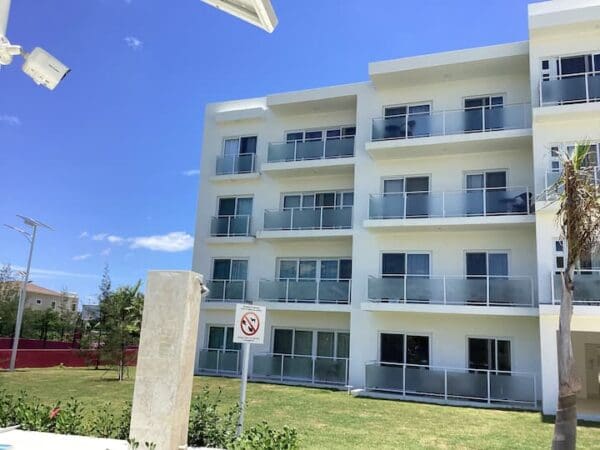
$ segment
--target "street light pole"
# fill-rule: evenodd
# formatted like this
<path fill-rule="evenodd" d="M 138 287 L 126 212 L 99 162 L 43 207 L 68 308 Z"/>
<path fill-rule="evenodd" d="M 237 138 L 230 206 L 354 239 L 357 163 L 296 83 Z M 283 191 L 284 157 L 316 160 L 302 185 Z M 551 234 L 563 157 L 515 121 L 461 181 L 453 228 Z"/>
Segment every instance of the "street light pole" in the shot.
<path fill-rule="evenodd" d="M 26 224 L 32 227 L 32 232 L 30 233 L 19 228 L 8 225 L 5 226 L 20 233 L 30 242 L 30 246 L 28 259 L 25 276 L 21 287 L 14 333 L 9 370 L 14 372 L 16 365 L 16 361 L 24 311 L 26 295 L 26 290 L 29 279 L 34 246 L 37 230 L 39 226 L 51 229 L 50 227 L 36 220 L 23 216 L 18 215 Z"/>

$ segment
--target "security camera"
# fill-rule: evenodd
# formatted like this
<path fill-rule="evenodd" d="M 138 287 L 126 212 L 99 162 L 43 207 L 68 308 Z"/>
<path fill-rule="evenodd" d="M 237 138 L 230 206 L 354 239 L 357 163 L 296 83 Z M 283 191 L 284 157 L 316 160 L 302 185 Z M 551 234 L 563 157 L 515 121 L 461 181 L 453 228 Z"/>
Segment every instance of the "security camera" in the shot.
<path fill-rule="evenodd" d="M 70 71 L 70 69 L 50 54 L 41 48 L 37 47 L 30 53 L 24 53 L 25 62 L 21 68 L 27 75 L 31 77 L 36 84 L 44 86 L 50 90 L 54 90 L 59 83 Z"/>

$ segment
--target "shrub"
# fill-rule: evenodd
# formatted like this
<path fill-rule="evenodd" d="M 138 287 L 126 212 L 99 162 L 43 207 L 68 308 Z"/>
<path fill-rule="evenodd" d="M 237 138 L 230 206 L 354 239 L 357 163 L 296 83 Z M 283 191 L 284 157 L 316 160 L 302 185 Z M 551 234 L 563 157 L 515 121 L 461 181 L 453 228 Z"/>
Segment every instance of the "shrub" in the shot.
<path fill-rule="evenodd" d="M 204 446 L 222 448 L 228 448 L 235 438 L 236 427 L 239 416 L 239 407 L 232 407 L 223 414 L 220 413 L 222 391 L 220 389 L 213 399 L 206 385 L 200 394 L 194 397 L 191 404 L 190 417 L 188 433 L 188 444 L 191 446 Z"/>
<path fill-rule="evenodd" d="M 264 421 L 262 424 L 251 428 L 244 432 L 240 438 L 235 441 L 229 448 L 233 450 L 295 450 L 299 448 L 298 436 L 296 430 L 288 427 L 284 426 L 282 430 L 276 430 L 272 428 Z"/>

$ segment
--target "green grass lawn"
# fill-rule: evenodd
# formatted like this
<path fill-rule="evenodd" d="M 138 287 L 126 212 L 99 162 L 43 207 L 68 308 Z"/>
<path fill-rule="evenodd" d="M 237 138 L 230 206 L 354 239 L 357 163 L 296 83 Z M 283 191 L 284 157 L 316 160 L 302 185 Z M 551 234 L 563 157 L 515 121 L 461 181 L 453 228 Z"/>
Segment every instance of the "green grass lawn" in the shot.
<path fill-rule="evenodd" d="M 354 398 L 344 392 L 256 383 L 250 383 L 248 389 L 247 424 L 255 424 L 265 420 L 277 427 L 288 425 L 298 430 L 303 448 L 326 449 L 347 448 L 370 449 L 394 448 L 411 449 L 423 448 L 454 449 L 526 449 L 549 448 L 553 425 L 543 421 L 539 413 L 463 408 L 394 401 Z M 21 370 L 14 373 L 0 372 L 0 387 L 13 391 L 25 390 L 31 395 L 48 402 L 76 397 L 89 407 L 110 401 L 116 407 L 132 399 L 133 379 L 120 382 L 114 380 L 115 373 L 83 369 L 56 369 Z M 209 377 L 195 377 L 194 390 L 198 391 L 207 384 L 213 392 L 222 387 L 224 405 L 234 405 L 239 396 L 239 380 Z M 578 427 L 579 448 L 600 449 L 600 428 L 589 425 Z"/>

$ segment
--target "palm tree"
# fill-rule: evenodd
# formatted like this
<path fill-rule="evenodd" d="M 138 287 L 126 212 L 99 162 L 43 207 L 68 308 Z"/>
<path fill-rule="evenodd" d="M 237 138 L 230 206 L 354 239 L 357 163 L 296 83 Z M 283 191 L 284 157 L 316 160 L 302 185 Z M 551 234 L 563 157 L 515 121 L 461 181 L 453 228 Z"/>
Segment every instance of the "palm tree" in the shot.
<path fill-rule="evenodd" d="M 567 251 L 567 261 L 562 277 L 563 286 L 559 320 L 559 327 L 557 340 L 559 383 L 558 404 L 552 445 L 552 449 L 575 449 L 577 420 L 576 407 L 576 395 L 580 388 L 580 382 L 575 371 L 575 364 L 571 336 L 571 322 L 573 311 L 574 287 L 574 274 L 582 256 L 593 252 L 600 243 L 600 191 L 596 176 L 597 168 L 589 165 L 588 154 L 591 147 L 587 144 L 578 144 L 571 153 L 562 155 L 563 168 L 559 180 L 549 188 L 550 194 L 556 197 L 559 207 L 557 219 Z"/>

